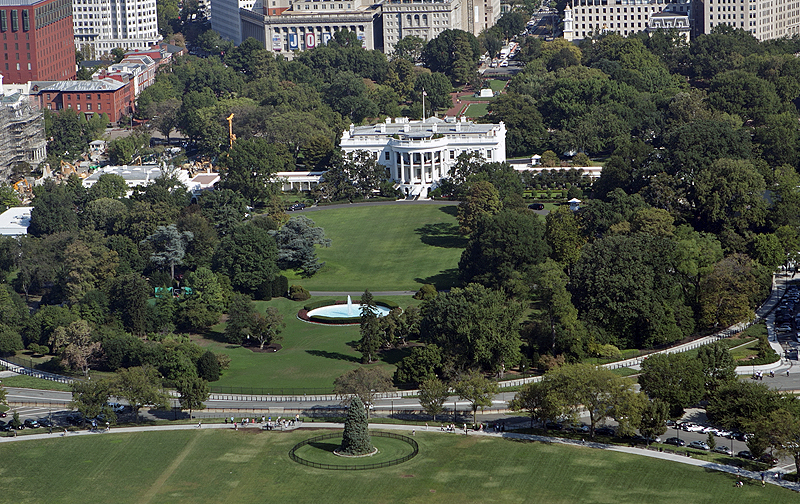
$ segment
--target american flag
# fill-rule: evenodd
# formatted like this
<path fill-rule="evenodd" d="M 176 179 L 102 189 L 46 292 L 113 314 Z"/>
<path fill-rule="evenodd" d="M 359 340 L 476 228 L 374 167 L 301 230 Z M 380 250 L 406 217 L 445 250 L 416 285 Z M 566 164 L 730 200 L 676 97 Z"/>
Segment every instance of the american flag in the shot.
<path fill-rule="evenodd" d="M 423 88 L 422 95 L 423 96 L 427 96 L 427 94 L 425 90 Z"/>

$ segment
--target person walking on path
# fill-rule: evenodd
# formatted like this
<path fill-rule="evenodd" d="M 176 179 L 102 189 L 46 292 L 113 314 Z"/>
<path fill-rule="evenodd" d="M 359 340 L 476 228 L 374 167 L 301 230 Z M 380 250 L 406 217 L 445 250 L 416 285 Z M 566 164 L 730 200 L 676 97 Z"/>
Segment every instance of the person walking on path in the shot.
<path fill-rule="evenodd" d="M 761 478 L 762 488 L 765 487 L 765 474 L 763 471 L 761 474 Z"/>

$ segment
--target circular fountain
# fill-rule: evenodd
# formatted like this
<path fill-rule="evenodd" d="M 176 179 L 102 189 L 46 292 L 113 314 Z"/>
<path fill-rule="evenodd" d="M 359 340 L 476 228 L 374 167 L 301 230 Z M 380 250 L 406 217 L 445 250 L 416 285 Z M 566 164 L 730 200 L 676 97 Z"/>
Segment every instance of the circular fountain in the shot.
<path fill-rule="evenodd" d="M 348 294 L 346 304 L 332 304 L 300 312 L 299 318 L 306 321 L 325 324 L 347 325 L 360 323 L 361 311 L 359 306 L 354 306 L 351 298 Z M 377 302 L 375 307 L 376 317 L 381 317 L 387 315 L 392 309 Z"/>

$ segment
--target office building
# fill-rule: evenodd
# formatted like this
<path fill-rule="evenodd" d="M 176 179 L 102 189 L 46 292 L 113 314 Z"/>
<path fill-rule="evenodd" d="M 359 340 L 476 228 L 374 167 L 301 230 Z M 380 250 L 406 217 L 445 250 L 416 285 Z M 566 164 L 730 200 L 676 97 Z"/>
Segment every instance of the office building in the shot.
<path fill-rule="evenodd" d="M 72 14 L 69 0 L 0 0 L 0 42 L 2 49 L 2 58 L 0 62 L 0 72 L 4 77 L 5 82 L 20 84 L 33 80 L 54 79 L 74 79 L 76 74 L 74 46 L 72 42 Z"/>

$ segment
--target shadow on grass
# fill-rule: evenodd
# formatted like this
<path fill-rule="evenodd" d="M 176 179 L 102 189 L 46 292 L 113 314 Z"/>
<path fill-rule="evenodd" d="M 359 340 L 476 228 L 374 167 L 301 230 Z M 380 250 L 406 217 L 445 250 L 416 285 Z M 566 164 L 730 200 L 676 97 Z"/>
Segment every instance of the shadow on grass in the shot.
<path fill-rule="evenodd" d="M 381 360 L 389 364 L 396 364 L 405 357 L 409 355 L 411 352 L 412 347 L 407 347 L 405 348 L 394 348 L 386 350 L 382 350 L 380 353 L 381 357 Z"/>
<path fill-rule="evenodd" d="M 313 442 L 308 444 L 308 446 L 321 450 L 323 450 L 332 453 L 341 446 L 341 442 L 323 441 Z"/>
<path fill-rule="evenodd" d="M 450 223 L 437 223 L 433 224 L 426 224 L 414 231 L 421 236 L 421 240 L 424 244 L 436 247 L 445 248 L 462 248 L 466 247 L 467 239 L 460 235 L 458 225 Z"/>
<path fill-rule="evenodd" d="M 446 290 L 456 286 L 460 285 L 459 272 L 458 268 L 450 268 L 452 269 L 442 270 L 438 274 L 423 278 L 415 278 L 414 281 L 423 284 L 432 284 L 439 290 Z"/>
<path fill-rule="evenodd" d="M 456 205 L 448 205 L 444 206 L 440 206 L 439 210 L 451 216 L 456 217 L 458 212 L 458 206 Z"/>
<path fill-rule="evenodd" d="M 344 354 L 337 352 L 331 352 L 319 350 L 306 350 L 306 354 L 307 353 L 314 356 L 327 358 L 331 359 L 348 361 L 349 362 L 360 363 L 360 359 L 356 357 Z"/>

